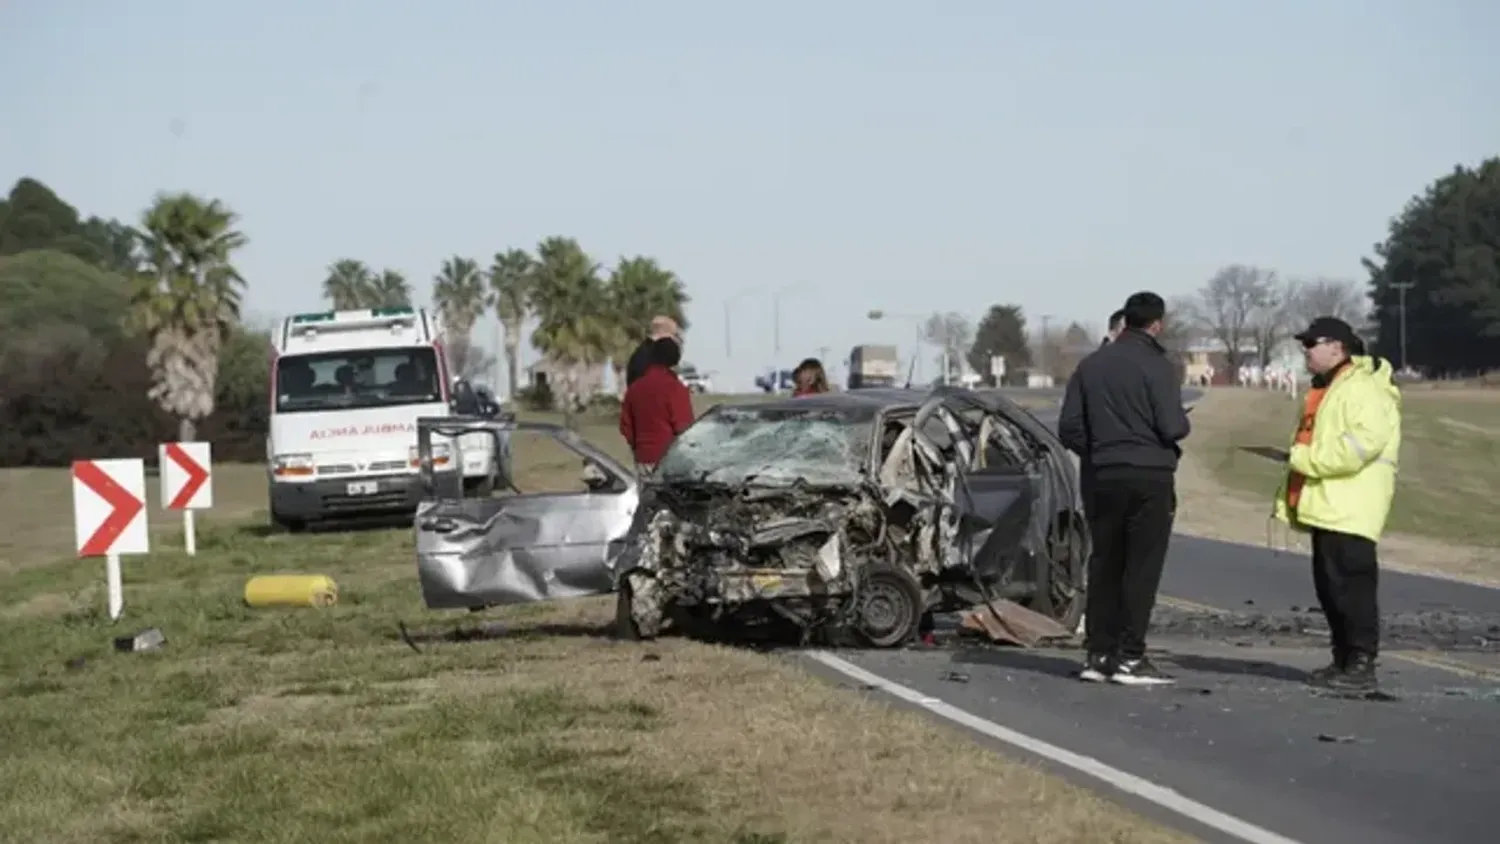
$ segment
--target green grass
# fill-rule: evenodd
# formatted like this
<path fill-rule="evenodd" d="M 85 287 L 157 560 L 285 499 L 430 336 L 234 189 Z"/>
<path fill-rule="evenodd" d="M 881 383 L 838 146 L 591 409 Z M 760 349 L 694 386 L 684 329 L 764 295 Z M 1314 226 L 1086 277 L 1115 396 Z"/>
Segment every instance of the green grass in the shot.
<path fill-rule="evenodd" d="M 1397 488 L 1388 531 L 1430 537 L 1461 544 L 1500 547 L 1500 533 L 1494 528 L 1494 490 L 1500 487 L 1500 391 L 1448 391 L 1409 389 L 1403 392 L 1403 440 Z M 1286 448 L 1300 405 L 1284 394 L 1218 387 L 1193 411 L 1194 433 L 1186 446 L 1211 468 L 1217 480 L 1232 490 L 1269 501 L 1282 477 L 1284 466 L 1245 450 L 1256 447 Z"/>

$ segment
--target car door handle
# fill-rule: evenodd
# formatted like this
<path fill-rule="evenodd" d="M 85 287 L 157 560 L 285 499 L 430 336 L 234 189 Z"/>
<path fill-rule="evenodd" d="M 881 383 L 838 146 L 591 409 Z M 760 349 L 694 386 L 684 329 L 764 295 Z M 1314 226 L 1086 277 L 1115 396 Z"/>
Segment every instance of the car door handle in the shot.
<path fill-rule="evenodd" d="M 451 532 L 457 528 L 457 522 L 450 518 L 443 517 L 424 521 L 420 526 L 422 530 L 442 534 Z"/>

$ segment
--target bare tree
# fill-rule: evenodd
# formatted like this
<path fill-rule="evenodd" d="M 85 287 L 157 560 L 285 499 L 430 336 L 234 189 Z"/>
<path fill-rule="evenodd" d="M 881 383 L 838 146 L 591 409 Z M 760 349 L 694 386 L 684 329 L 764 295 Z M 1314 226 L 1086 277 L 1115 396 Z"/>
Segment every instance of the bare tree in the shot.
<path fill-rule="evenodd" d="M 1295 331 L 1293 311 L 1297 288 L 1293 283 L 1269 272 L 1264 278 L 1264 293 L 1251 318 L 1251 337 L 1258 365 L 1264 368 L 1269 366 L 1278 346 Z"/>
<path fill-rule="evenodd" d="M 1193 301 L 1185 303 L 1187 320 L 1223 345 L 1230 371 L 1238 370 L 1248 358 L 1247 349 L 1263 360 L 1268 358 L 1285 325 L 1285 296 L 1274 274 L 1252 266 L 1230 265 L 1219 270 L 1198 292 Z"/>
<path fill-rule="evenodd" d="M 946 351 L 950 376 L 961 370 L 965 354 L 973 341 L 974 329 L 968 320 L 956 312 L 950 312 L 945 314 L 935 313 L 928 318 L 922 329 L 923 340 Z"/>
<path fill-rule="evenodd" d="M 1333 316 L 1345 321 L 1358 330 L 1368 321 L 1371 305 L 1364 289 L 1356 281 L 1321 277 L 1297 283 L 1291 303 L 1291 316 L 1296 324 L 1305 324 L 1319 316 Z"/>

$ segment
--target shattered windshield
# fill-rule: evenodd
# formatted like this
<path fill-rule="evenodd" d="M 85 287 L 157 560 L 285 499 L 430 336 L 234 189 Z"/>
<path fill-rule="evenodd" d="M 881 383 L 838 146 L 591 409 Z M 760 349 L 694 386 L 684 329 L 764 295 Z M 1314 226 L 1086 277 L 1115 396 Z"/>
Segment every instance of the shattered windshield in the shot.
<path fill-rule="evenodd" d="M 705 415 L 678 437 L 658 465 L 657 474 L 662 480 L 719 483 L 789 483 L 800 480 L 813 484 L 857 483 L 860 479 L 860 469 L 869 444 L 870 420 L 833 411 L 744 408 L 718 408 Z"/>

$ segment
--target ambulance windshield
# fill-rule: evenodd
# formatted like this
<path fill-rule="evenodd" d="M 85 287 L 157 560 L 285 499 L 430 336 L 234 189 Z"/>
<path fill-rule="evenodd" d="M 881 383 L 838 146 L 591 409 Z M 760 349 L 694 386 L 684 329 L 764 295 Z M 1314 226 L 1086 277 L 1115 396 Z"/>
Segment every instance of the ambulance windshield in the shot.
<path fill-rule="evenodd" d="M 431 347 L 404 347 L 400 348 L 343 350 L 282 357 L 276 361 L 275 411 L 284 413 L 439 402 L 443 400 L 438 378 L 436 356 Z"/>

